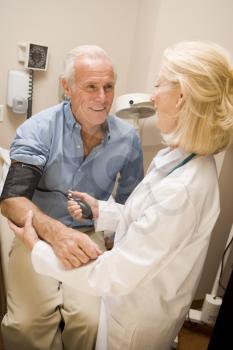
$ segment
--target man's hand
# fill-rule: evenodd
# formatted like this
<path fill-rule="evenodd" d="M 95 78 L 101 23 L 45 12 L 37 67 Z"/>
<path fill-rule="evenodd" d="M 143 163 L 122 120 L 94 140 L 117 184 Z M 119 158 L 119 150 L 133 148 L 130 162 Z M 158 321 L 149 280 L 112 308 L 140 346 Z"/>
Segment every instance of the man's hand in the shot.
<path fill-rule="evenodd" d="M 55 238 L 51 243 L 55 252 L 55 253 L 62 262 L 66 268 L 71 268 L 78 267 L 81 265 L 86 263 L 91 260 L 95 259 L 102 254 L 101 250 L 98 248 L 97 244 L 92 241 L 88 236 L 88 235 L 81 232 L 77 230 L 70 228 L 65 228 L 63 232 L 57 234 Z"/>
<path fill-rule="evenodd" d="M 87 235 L 79 231 L 66 227 L 62 225 L 62 227 L 59 226 L 60 230 L 53 236 L 53 240 L 50 241 L 55 253 L 60 260 L 66 268 L 74 268 L 86 263 L 92 259 L 96 259 L 100 255 L 102 254 L 101 250 L 98 247 Z M 39 239 L 39 238 L 33 226 L 32 221 L 33 217 L 33 213 L 31 210 L 27 213 L 24 227 L 18 227 L 13 223 L 9 221 L 9 225 L 15 234 L 25 245 L 29 250 L 32 250 L 34 245 Z"/>
<path fill-rule="evenodd" d="M 15 234 L 25 245 L 30 251 L 32 250 L 35 244 L 39 239 L 37 234 L 35 230 L 32 225 L 33 212 L 30 210 L 27 215 L 26 218 L 25 225 L 24 227 L 20 227 L 16 226 L 13 222 L 9 221 L 9 225 L 12 230 Z"/>

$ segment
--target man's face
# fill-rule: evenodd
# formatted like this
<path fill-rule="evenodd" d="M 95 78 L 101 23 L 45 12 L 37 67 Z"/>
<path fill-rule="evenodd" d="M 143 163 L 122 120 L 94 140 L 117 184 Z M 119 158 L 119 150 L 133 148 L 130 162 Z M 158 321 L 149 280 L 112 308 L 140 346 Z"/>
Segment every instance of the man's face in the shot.
<path fill-rule="evenodd" d="M 115 79 L 112 65 L 105 59 L 94 59 L 82 58 L 77 61 L 75 67 L 75 76 L 72 85 L 69 87 L 64 83 L 65 90 L 70 99 L 72 111 L 77 121 L 87 130 L 100 125 L 104 123 L 111 108 L 114 96 L 114 91 Z"/>

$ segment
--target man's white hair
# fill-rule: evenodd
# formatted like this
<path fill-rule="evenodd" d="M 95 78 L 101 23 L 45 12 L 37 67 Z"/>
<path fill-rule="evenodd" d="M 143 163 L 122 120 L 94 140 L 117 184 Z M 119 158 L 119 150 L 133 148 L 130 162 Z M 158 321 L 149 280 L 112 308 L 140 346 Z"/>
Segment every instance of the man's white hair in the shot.
<path fill-rule="evenodd" d="M 114 69 L 112 61 L 104 49 L 96 45 L 82 45 L 72 49 L 67 55 L 65 60 L 63 78 L 65 78 L 69 84 L 70 85 L 72 84 L 74 80 L 75 66 L 77 59 L 82 58 L 89 58 L 90 60 L 103 59 L 109 62 L 112 66 L 114 72 Z M 115 71 L 114 74 L 115 76 Z"/>

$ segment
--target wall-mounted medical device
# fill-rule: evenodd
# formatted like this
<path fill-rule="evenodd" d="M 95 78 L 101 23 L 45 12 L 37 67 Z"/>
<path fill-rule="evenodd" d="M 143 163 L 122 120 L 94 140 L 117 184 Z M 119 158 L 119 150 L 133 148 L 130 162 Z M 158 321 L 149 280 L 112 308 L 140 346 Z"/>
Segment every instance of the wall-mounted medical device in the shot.
<path fill-rule="evenodd" d="M 33 73 L 35 70 L 40 71 L 46 71 L 48 63 L 48 46 L 33 43 L 29 42 L 18 42 L 18 61 L 24 64 L 25 71 L 19 70 L 13 70 L 9 71 L 8 79 L 8 83 L 7 102 L 8 106 L 12 108 L 13 112 L 20 114 L 27 113 L 27 118 L 31 117 L 32 113 L 32 105 L 33 83 Z"/>
<path fill-rule="evenodd" d="M 7 98 L 7 105 L 12 108 L 13 112 L 17 113 L 18 114 L 23 114 L 27 112 L 28 104 L 29 91 L 30 81 L 30 76 L 29 72 L 21 70 L 10 70 L 8 76 Z"/>
<path fill-rule="evenodd" d="M 48 46 L 33 43 L 29 42 L 25 43 L 23 42 L 19 42 L 18 45 L 18 61 L 20 62 L 24 62 L 24 67 L 27 69 L 45 71 L 47 70 L 48 60 Z"/>

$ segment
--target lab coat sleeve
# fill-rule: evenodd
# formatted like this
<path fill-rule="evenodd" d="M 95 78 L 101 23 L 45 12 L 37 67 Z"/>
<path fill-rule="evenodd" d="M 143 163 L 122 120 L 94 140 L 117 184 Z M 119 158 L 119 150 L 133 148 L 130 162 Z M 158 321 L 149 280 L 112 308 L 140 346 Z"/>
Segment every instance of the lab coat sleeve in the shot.
<path fill-rule="evenodd" d="M 107 201 L 98 201 L 99 205 L 99 215 L 98 220 L 95 221 L 95 232 L 107 230 L 114 232 L 115 232 L 118 224 L 122 218 L 124 214 L 124 205 L 122 204 L 116 203 L 112 197 Z"/>
<path fill-rule="evenodd" d="M 194 207 L 185 188 L 167 188 L 166 194 L 165 198 L 157 201 L 147 208 L 139 218 L 130 224 L 127 231 L 111 251 L 106 252 L 94 261 L 80 268 L 71 270 L 64 270 L 50 247 L 46 243 L 42 242 L 37 243 L 34 248 L 32 254 L 32 262 L 37 272 L 51 276 L 76 289 L 89 294 L 98 295 L 123 295 L 128 294 L 132 291 L 139 285 L 144 283 L 163 271 L 187 245 L 191 237 L 196 230 L 197 219 Z M 183 264 L 187 264 L 186 260 Z"/>
<path fill-rule="evenodd" d="M 45 275 L 49 276 L 68 285 L 77 290 L 83 291 L 89 294 L 99 296 L 103 295 L 102 290 L 97 290 L 94 285 L 92 287 L 92 277 L 88 275 L 92 274 L 92 270 L 97 263 L 98 263 L 98 259 L 80 267 L 71 270 L 67 270 L 56 256 L 51 246 L 47 243 L 41 240 L 34 245 L 31 256 L 33 266 L 36 272 Z"/>

